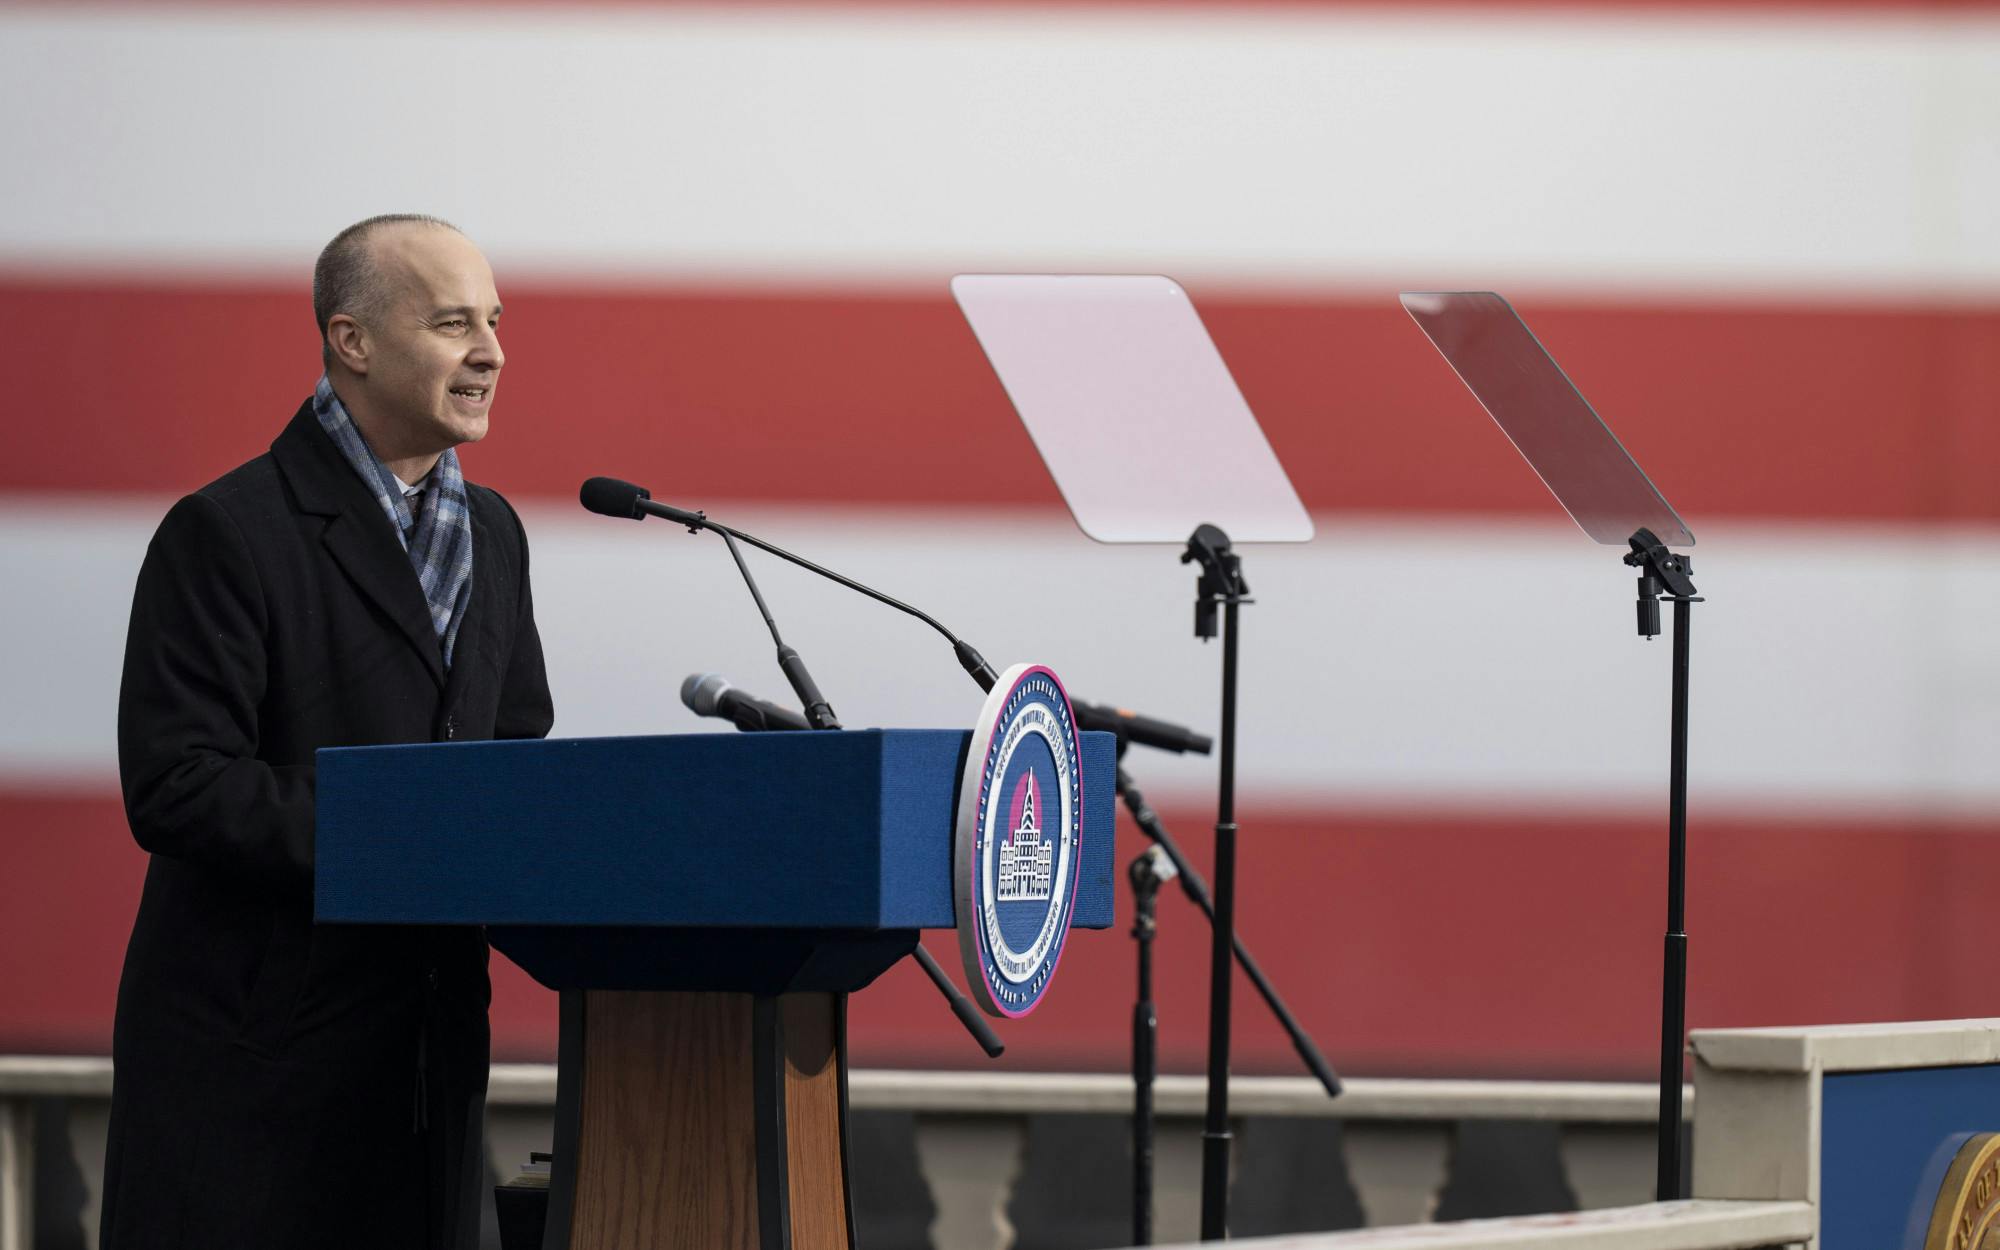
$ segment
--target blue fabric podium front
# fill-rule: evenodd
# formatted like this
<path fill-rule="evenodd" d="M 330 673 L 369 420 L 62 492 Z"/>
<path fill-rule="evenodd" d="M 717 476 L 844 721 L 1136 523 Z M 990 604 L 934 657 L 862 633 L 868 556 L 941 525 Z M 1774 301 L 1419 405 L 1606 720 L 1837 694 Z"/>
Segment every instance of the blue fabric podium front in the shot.
<path fill-rule="evenodd" d="M 845 998 L 912 951 L 921 929 L 953 926 L 953 820 L 968 732 L 944 730 L 871 730 L 815 733 L 709 734 L 344 748 L 318 752 L 315 907 L 320 923 L 486 925 L 492 944 L 562 998 L 557 1127 L 545 1250 L 672 1246 L 766 1250 L 853 1246 L 845 1157 Z M 1083 837 L 1073 926 L 1104 929 L 1113 923 L 1115 741 L 1110 734 L 1082 734 Z"/>

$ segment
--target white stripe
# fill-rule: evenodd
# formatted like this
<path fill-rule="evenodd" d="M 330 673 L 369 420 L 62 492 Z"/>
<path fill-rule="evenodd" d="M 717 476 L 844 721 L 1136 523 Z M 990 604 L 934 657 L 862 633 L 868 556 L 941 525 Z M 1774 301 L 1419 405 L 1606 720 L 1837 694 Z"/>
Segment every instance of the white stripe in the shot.
<path fill-rule="evenodd" d="M 272 268 L 302 275 L 317 247 L 343 223 L 386 209 L 424 209 L 461 220 L 504 272 L 795 282 L 921 282 L 980 268 L 1154 269 L 1249 284 L 1563 287 L 1672 293 L 1849 291 L 1990 297 L 2000 290 L 2000 18 L 1925 10 L 1883 15 L 1234 9 L 663 8 L 228 8 L 91 6 L 0 10 L 0 167 L 0 262 Z"/>
<path fill-rule="evenodd" d="M 1242 777 L 1244 802 L 1556 809 L 1581 805 L 1657 810 L 1664 806 L 1669 644 L 1634 637 L 1631 571 L 1565 524 L 1363 522 L 1323 515 L 1313 544 L 1245 549 L 1256 604 L 1244 609 Z M 1691 778 L 1694 807 L 1951 817 L 2000 815 L 2000 665 L 1987 626 L 2000 612 L 2000 533 L 1911 528 L 1737 526 L 1706 531 L 1695 566 L 1707 602 L 1695 609 Z M 1125 704 L 1214 732 L 1220 651 L 1191 637 L 1192 576 L 1166 547 L 1099 547 L 1044 513 L 795 511 L 745 506 L 716 513 L 926 608 L 974 642 L 997 667 L 1028 659 L 1051 663 L 1080 697 Z M 721 546 L 662 525 L 620 525 L 562 509 L 528 508 L 536 595 L 563 735 L 675 732 L 714 727 L 679 708 L 674 691 L 688 671 L 715 670 L 764 697 L 789 700 L 748 597 Z M 111 784 L 113 713 L 129 588 L 161 500 L 118 504 L 0 502 L 0 579 L 19 594 L 0 673 L 11 707 L 0 727 L 0 782 Z M 781 625 L 849 725 L 967 725 L 981 700 L 944 643 L 919 624 L 753 552 L 751 559 Z M 1186 800 L 1210 793 L 1214 762 L 1138 753 L 1130 762 L 1151 793 Z"/>

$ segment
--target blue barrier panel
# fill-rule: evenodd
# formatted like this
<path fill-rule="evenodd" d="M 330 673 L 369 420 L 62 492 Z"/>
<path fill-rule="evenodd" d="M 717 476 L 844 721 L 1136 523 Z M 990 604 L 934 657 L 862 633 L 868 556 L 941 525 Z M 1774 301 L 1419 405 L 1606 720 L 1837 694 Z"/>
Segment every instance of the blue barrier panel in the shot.
<path fill-rule="evenodd" d="M 1972 1135 L 2000 1131 L 2000 1066 L 1963 1066 L 1828 1074 L 1823 1078 L 1820 1240 L 1823 1250 L 1921 1250 L 1941 1184 L 1957 1152 Z"/>

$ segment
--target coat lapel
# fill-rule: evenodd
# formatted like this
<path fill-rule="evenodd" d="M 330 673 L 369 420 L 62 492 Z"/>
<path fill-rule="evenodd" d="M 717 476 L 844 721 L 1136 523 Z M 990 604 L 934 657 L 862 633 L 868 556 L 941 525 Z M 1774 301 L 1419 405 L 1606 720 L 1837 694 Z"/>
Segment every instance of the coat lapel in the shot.
<path fill-rule="evenodd" d="M 304 511 L 330 518 L 321 539 L 336 563 L 363 594 L 388 616 L 423 660 L 434 681 L 443 687 L 445 678 L 440 649 L 424 595 L 406 551 L 397 540 L 380 506 L 322 429 L 308 399 L 270 448 Z M 461 626 L 459 648 L 463 648 L 466 630 Z"/>

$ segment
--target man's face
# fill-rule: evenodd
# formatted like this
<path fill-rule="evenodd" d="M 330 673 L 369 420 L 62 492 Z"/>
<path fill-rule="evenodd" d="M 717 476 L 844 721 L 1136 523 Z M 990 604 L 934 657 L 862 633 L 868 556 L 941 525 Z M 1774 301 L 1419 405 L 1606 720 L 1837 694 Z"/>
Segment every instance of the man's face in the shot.
<path fill-rule="evenodd" d="M 484 437 L 504 358 L 497 335 L 501 307 L 490 268 L 480 251 L 457 231 L 426 225 L 401 225 L 384 229 L 370 241 L 394 295 L 366 329 L 369 346 L 365 384 L 372 405 L 386 427 L 380 435 L 397 446 L 379 451 L 387 459 L 405 455 L 428 455 Z"/>

